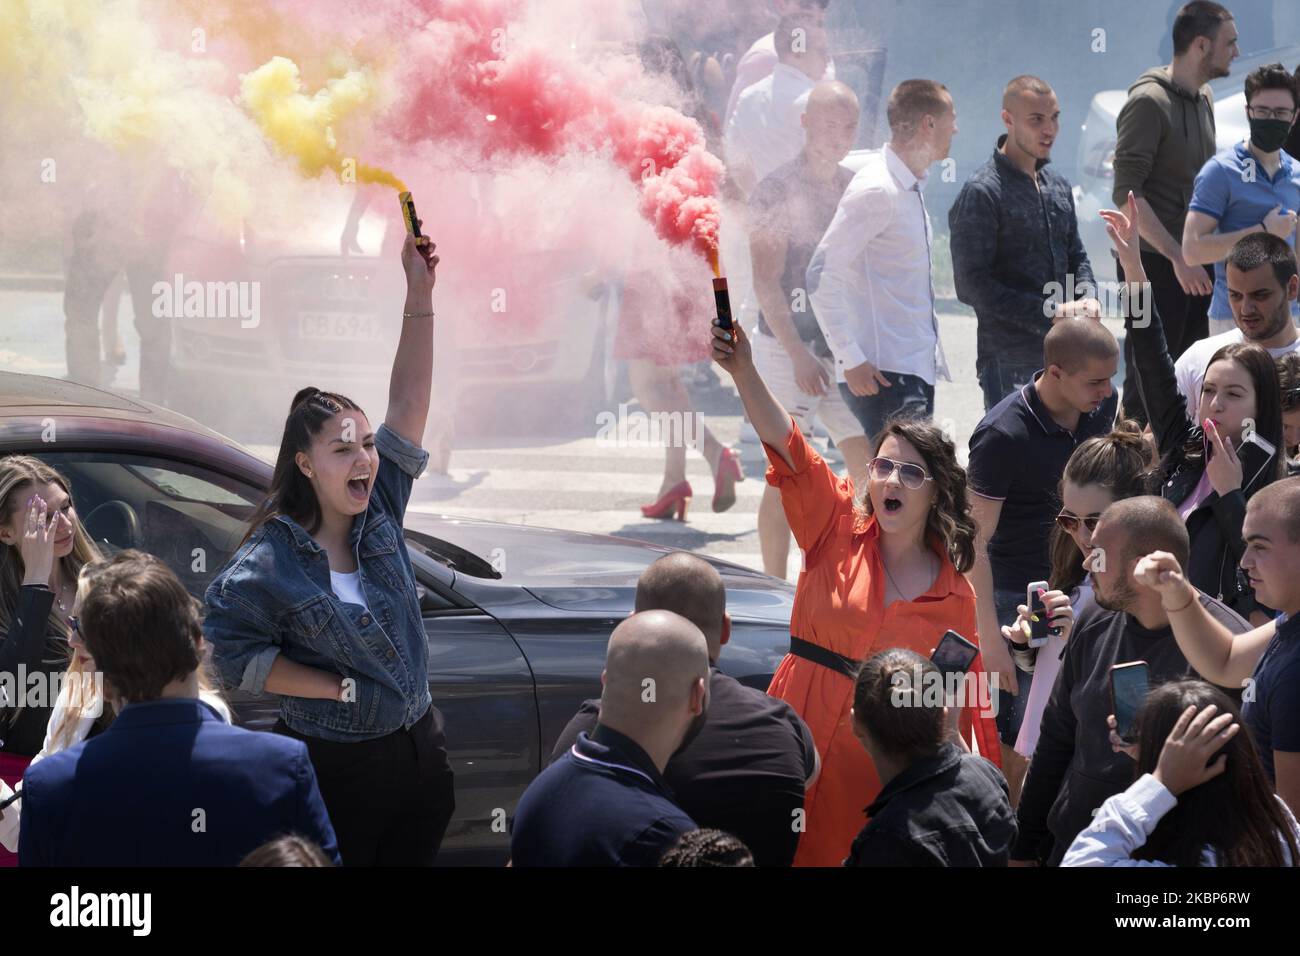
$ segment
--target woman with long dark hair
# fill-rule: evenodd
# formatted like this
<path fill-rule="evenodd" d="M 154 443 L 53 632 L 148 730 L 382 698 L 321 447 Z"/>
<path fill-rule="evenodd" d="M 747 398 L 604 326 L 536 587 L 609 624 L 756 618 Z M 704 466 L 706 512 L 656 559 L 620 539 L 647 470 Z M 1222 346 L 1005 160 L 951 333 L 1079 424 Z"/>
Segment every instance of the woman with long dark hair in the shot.
<path fill-rule="evenodd" d="M 1037 742 L 1042 716 L 1050 696 L 1075 616 L 1093 594 L 1083 562 L 1092 549 L 1091 537 L 1102 512 L 1115 501 L 1149 493 L 1150 475 L 1150 448 L 1135 423 L 1124 419 L 1109 434 L 1089 439 L 1078 446 L 1068 459 L 1058 491 L 1063 506 L 1050 535 L 1051 570 L 1043 600 L 1051 624 L 1061 629 L 1060 636 L 1050 636 L 1045 646 L 1029 648 L 1029 608 L 1021 605 L 1016 622 L 1001 631 L 1012 644 L 1017 667 L 1035 673 L 1015 747 L 1017 753 L 1031 758 Z"/>
<path fill-rule="evenodd" d="M 1134 371 L 1160 455 L 1161 494 L 1180 510 L 1192 542 L 1187 576 L 1191 583 L 1259 626 L 1269 618 L 1266 610 L 1258 607 L 1248 583 L 1238 577 L 1237 566 L 1246 549 L 1241 531 L 1247 500 L 1261 488 L 1285 475 L 1280 385 L 1274 360 L 1266 349 L 1250 343 L 1229 344 L 1216 352 L 1208 364 L 1195 419 L 1178 389 L 1173 362 L 1153 297 L 1149 293 L 1138 243 L 1138 207 L 1131 193 L 1126 214 L 1109 209 L 1101 212 L 1127 278 Z"/>
<path fill-rule="evenodd" d="M 365 413 L 346 396 L 310 387 L 293 396 L 267 500 L 254 516 L 246 540 L 207 589 L 205 629 L 224 683 L 250 692 L 279 694 L 281 715 L 275 730 L 305 740 L 346 866 L 432 864 L 455 804 L 440 715 L 432 705 L 427 676 L 427 644 L 414 578 L 401 527 L 413 482 L 430 458 L 417 444 L 429 412 L 433 359 L 434 246 L 408 237 L 401 253 L 407 282 L 406 306 L 392 370 L 386 420 L 374 432 Z"/>
<path fill-rule="evenodd" d="M 1240 733 L 1240 716 L 1234 704 L 1221 690 L 1201 681 L 1182 681 L 1164 684 L 1150 692 L 1139 715 L 1136 760 L 1135 783 L 1122 793 L 1106 799 L 1089 828 L 1079 834 L 1062 861 L 1062 866 L 1295 866 L 1299 860 L 1297 823 L 1284 802 L 1274 793 L 1249 733 Z"/>
<path fill-rule="evenodd" d="M 82 568 L 99 555 L 77 516 L 68 480 L 41 460 L 26 456 L 0 457 L 0 800 L 8 799 L 30 762 L 42 750 L 56 695 L 61 691 L 70 660 L 68 622 L 76 595 L 77 578 Z M 31 680 L 44 681 L 44 701 L 26 699 Z M 0 846 L 0 867 L 16 866 L 16 856 Z M 13 822 L 17 814 L 11 811 L 0 825 L 0 831 Z"/>
<path fill-rule="evenodd" d="M 755 369 L 750 344 L 738 322 L 729 333 L 714 325 L 713 356 L 718 365 L 730 374 L 769 459 L 768 482 L 779 488 L 786 517 L 804 558 L 791 619 L 791 649 L 776 671 L 768 693 L 789 702 L 811 728 L 822 762 L 822 772 L 805 797 L 806 828 L 800 839 L 794 865 L 837 866 L 844 860 L 863 823 L 863 811 L 882 789 L 874 765 L 852 731 L 851 708 L 858 663 L 883 649 L 901 647 L 928 657 L 949 629 L 976 643 L 975 595 L 965 575 L 974 564 L 976 528 L 969 509 L 965 474 L 958 464 L 953 443 L 931 423 L 909 419 L 892 419 L 873 443 L 878 456 L 869 463 L 867 488 L 856 490 L 851 479 L 840 479 L 813 450 Z M 958 735 L 977 744 L 981 754 L 1000 765 L 1000 749 L 988 702 L 965 700 L 959 710 Z M 977 655 L 970 670 L 978 678 L 983 668 Z"/>

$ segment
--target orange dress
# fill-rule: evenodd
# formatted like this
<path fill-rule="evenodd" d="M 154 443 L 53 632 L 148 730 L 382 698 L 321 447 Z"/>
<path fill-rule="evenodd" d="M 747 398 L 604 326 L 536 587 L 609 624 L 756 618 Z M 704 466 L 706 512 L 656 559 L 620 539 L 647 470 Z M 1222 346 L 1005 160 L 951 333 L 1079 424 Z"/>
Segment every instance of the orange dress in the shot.
<path fill-rule="evenodd" d="M 854 660 L 862 660 L 888 648 L 903 647 L 928 657 L 949 628 L 976 642 L 975 594 L 966 578 L 956 570 L 945 550 L 931 542 L 940 558 L 940 572 L 929 590 L 915 600 L 883 606 L 886 579 L 879 553 L 879 526 L 873 516 L 863 523 L 855 512 L 852 480 L 839 478 L 809 446 L 797 427 L 793 427 L 786 446 L 795 467 L 792 471 L 774 450 L 765 446 L 770 462 L 765 479 L 780 490 L 786 518 L 804 557 L 791 616 L 791 635 Z M 789 703 L 809 725 L 822 760 L 821 775 L 806 794 L 804 828 L 794 862 L 796 866 L 840 866 L 865 821 L 864 810 L 882 789 L 873 762 L 852 731 L 850 712 L 854 682 L 842 673 L 788 653 L 774 675 L 768 693 Z M 977 707 L 963 706 L 958 725 L 965 740 L 974 737 L 980 754 L 1001 765 L 994 720 Z M 971 672 L 983 670 L 978 656 Z"/>

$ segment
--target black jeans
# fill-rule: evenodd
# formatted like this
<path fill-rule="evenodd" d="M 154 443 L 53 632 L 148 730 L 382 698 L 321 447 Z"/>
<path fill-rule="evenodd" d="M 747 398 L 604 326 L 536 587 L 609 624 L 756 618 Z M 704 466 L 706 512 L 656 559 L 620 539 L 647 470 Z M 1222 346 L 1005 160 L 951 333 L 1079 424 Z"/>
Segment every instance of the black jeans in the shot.
<path fill-rule="evenodd" d="M 907 418 L 927 420 L 933 416 L 935 388 L 917 376 L 881 370 L 884 377 L 891 383 L 890 387 L 880 387 L 875 396 L 859 396 L 854 394 L 845 383 L 840 383 L 838 387 L 846 403 L 863 428 L 865 435 L 874 443 L 891 418 Z"/>
<path fill-rule="evenodd" d="M 317 777 L 319 789 L 336 834 L 344 866 L 432 866 L 455 807 L 453 773 L 447 761 L 442 715 L 433 705 L 417 723 L 380 738 L 353 743 L 343 743 L 297 734 L 279 720 L 273 730 L 305 742 Z"/>
<path fill-rule="evenodd" d="M 1188 347 L 1208 335 L 1208 311 L 1213 295 L 1189 296 L 1183 291 L 1170 261 L 1158 253 L 1142 252 L 1141 259 L 1150 284 L 1156 310 L 1162 322 L 1171 358 L 1176 361 Z M 1131 340 L 1126 336 L 1124 349 L 1125 359 L 1125 377 L 1123 385 L 1123 414 L 1143 425 L 1147 424 L 1147 414 L 1136 380 Z M 1117 263 L 1118 278 L 1122 283 L 1125 279 L 1122 267 Z M 1125 327 L 1127 331 L 1131 320 L 1126 318 Z M 1206 269 L 1208 275 L 1213 283 L 1213 273 Z"/>
<path fill-rule="evenodd" d="M 147 401 L 163 405 L 167 398 L 172 328 L 170 317 L 153 315 L 154 283 L 169 280 L 163 277 L 166 249 L 154 248 L 140 252 L 127 260 L 119 260 L 101 249 L 98 253 L 86 249 L 86 239 L 79 235 L 74 240 L 73 254 L 67 264 L 64 297 L 66 356 L 69 380 L 94 387 L 107 385 L 101 357 L 100 314 L 105 293 L 118 272 L 125 272 L 132 300 L 135 326 L 140 337 L 140 396 Z"/>

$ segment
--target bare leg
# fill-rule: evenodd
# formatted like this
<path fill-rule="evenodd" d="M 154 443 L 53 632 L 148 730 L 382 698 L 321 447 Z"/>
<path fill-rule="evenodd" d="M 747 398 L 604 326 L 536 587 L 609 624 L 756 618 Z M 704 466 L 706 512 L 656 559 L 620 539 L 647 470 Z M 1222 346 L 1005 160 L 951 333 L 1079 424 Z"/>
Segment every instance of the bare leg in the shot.
<path fill-rule="evenodd" d="M 1003 743 L 1001 747 L 1002 763 L 1004 774 L 1008 783 L 1010 802 L 1013 809 L 1018 807 L 1022 787 L 1029 761 L 1018 753 L 1013 748 Z"/>
<path fill-rule="evenodd" d="M 661 366 L 649 360 L 634 360 L 629 363 L 629 376 L 634 394 L 646 413 L 676 413 L 681 426 L 681 434 L 671 437 L 666 448 L 664 477 L 659 494 L 663 494 L 675 485 L 686 480 L 686 452 L 688 444 L 694 446 L 695 414 L 691 407 L 689 396 L 680 378 L 680 368 L 676 366 Z M 721 444 L 707 427 L 701 428 L 703 440 L 702 452 L 715 470 L 722 448 Z"/>

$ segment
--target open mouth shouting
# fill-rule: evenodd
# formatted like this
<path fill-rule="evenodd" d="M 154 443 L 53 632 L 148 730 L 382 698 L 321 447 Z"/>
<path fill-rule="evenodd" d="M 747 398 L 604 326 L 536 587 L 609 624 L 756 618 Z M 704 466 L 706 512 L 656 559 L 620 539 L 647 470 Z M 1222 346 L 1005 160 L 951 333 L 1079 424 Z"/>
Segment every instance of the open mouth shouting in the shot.
<path fill-rule="evenodd" d="M 353 475 L 347 482 L 348 495 L 354 500 L 359 503 L 368 501 L 370 489 L 371 471 L 364 471 Z"/>
<path fill-rule="evenodd" d="M 887 494 L 882 502 L 885 512 L 891 514 L 899 512 L 903 507 L 903 502 L 900 497 L 894 494 Z"/>

